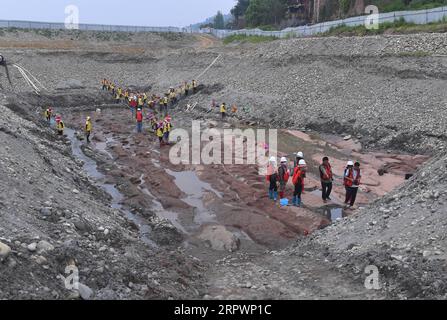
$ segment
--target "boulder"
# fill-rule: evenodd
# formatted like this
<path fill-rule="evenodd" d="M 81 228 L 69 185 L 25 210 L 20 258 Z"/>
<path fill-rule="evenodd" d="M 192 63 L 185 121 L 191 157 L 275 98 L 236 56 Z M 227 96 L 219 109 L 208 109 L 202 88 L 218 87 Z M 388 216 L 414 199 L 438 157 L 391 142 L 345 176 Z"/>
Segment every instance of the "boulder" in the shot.
<path fill-rule="evenodd" d="M 37 245 L 37 249 L 39 252 L 50 251 L 54 250 L 54 246 L 52 245 L 48 242 L 44 240 L 41 240 Z"/>
<path fill-rule="evenodd" d="M 213 249 L 221 251 L 226 251 L 233 252 L 238 250 L 240 245 L 240 239 L 231 232 L 227 230 L 224 226 L 206 226 L 198 237 L 203 240 L 207 241 Z"/>
<path fill-rule="evenodd" d="M 11 251 L 11 248 L 7 245 L 1 242 L 0 243 L 0 261 L 4 261 L 7 258 Z"/>

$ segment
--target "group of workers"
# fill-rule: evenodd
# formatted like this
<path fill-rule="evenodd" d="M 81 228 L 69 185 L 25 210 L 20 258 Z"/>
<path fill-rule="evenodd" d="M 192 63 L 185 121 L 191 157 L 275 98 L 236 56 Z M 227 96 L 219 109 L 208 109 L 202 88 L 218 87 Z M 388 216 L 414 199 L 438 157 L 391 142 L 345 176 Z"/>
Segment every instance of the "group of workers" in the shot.
<path fill-rule="evenodd" d="M 53 107 L 49 107 L 45 110 L 44 115 L 45 119 L 50 126 L 52 122 L 53 117 L 55 122 L 58 135 L 62 136 L 64 133 L 65 125 L 60 114 L 55 114 L 52 108 Z M 85 136 L 87 143 L 90 143 L 90 136 L 93 128 L 91 118 L 89 115 L 86 119 L 84 130 Z"/>
<path fill-rule="evenodd" d="M 307 166 L 303 152 L 296 152 L 293 163 L 289 168 L 289 160 L 285 157 L 281 157 L 279 166 L 277 166 L 276 157 L 270 157 L 266 177 L 269 184 L 269 188 L 268 192 L 269 198 L 276 202 L 279 196 L 280 203 L 287 205 L 289 200 L 285 201 L 286 197 L 286 186 L 291 176 L 294 189 L 293 188 L 292 206 L 302 206 L 302 194 L 304 190 L 304 183 L 307 170 Z M 360 166 L 359 162 L 348 161 L 343 174 L 343 184 L 346 190 L 345 203 L 346 208 L 353 208 L 355 204 L 358 189 L 360 185 L 361 175 Z M 333 172 L 328 157 L 324 157 L 318 169 L 319 173 L 322 190 L 322 199 L 325 204 L 331 200 L 330 195 L 331 195 L 334 178 Z"/>
<path fill-rule="evenodd" d="M 168 106 L 177 102 L 182 95 L 187 96 L 189 95 L 191 91 L 195 94 L 198 90 L 198 83 L 195 79 L 190 83 L 186 81 L 177 87 L 170 87 L 168 91 L 163 95 L 152 94 L 150 96 L 146 93 L 135 93 L 128 89 L 124 89 L 113 82 L 106 79 L 101 80 L 102 85 L 102 89 L 111 92 L 114 98 L 117 103 L 125 102 L 131 109 L 133 113 L 139 108 L 147 107 L 154 111 L 157 104 L 159 107 L 159 112 L 167 116 L 168 114 Z"/>
<path fill-rule="evenodd" d="M 198 83 L 195 79 L 190 83 L 186 82 L 177 88 L 171 87 L 169 88 L 168 92 L 161 96 L 154 94 L 150 96 L 146 93 L 133 93 L 131 90 L 118 87 L 112 82 L 106 79 L 102 79 L 102 89 L 111 92 L 117 102 L 122 102 L 123 98 L 131 110 L 133 117 L 135 114 L 135 119 L 137 126 L 137 132 L 142 134 L 143 130 L 144 114 L 143 108 L 147 108 L 147 114 L 146 119 L 150 125 L 150 129 L 155 134 L 159 141 L 161 147 L 169 144 L 169 135 L 173 128 L 171 116 L 168 113 L 168 106 L 176 103 L 182 95 L 188 96 L 192 89 L 192 93 L 196 93 L 198 89 Z M 157 104 L 159 106 L 158 111 L 156 108 Z"/>

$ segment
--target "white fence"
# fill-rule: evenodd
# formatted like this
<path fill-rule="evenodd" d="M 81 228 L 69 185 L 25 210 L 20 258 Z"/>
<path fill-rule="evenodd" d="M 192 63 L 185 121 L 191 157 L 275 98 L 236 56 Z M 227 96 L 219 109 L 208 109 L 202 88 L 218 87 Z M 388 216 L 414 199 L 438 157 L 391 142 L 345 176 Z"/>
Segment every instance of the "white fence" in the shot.
<path fill-rule="evenodd" d="M 265 31 L 258 29 L 228 30 L 221 30 L 211 29 L 209 32 L 219 38 L 224 38 L 233 35 L 248 35 L 271 36 L 282 38 L 290 36 L 310 36 L 329 31 L 332 28 L 343 25 L 350 26 L 359 26 L 365 24 L 366 15 L 339 20 L 326 22 L 313 25 L 293 28 L 289 28 L 279 31 Z M 432 9 L 412 11 L 399 11 L 379 14 L 379 23 L 393 22 L 403 18 L 407 22 L 411 22 L 417 24 L 426 24 L 440 21 L 445 17 L 447 17 L 447 6 Z"/>
<path fill-rule="evenodd" d="M 355 26 L 364 25 L 367 16 L 365 15 L 340 20 L 325 22 L 313 25 L 293 28 L 288 28 L 281 31 L 263 31 L 259 29 L 229 30 L 221 30 L 211 29 L 201 30 L 202 33 L 210 33 L 219 38 L 224 38 L 228 36 L 241 34 L 246 35 L 272 36 L 282 38 L 290 36 L 309 36 L 328 31 L 332 28 L 343 25 L 350 26 Z M 379 23 L 393 22 L 402 18 L 406 21 L 418 24 L 424 24 L 441 21 L 445 17 L 447 17 L 447 6 L 432 9 L 413 11 L 402 11 L 379 14 Z M 79 30 L 104 31 L 127 32 L 178 32 L 189 33 L 194 32 L 189 28 L 167 27 L 152 27 L 126 26 L 91 24 L 79 24 Z M 0 20 L 0 28 L 42 29 L 58 30 L 65 29 L 65 23 L 52 23 L 25 21 L 14 21 Z"/>
<path fill-rule="evenodd" d="M 182 28 L 174 27 L 151 27 L 129 26 L 108 25 L 92 24 L 79 24 L 79 30 L 103 31 L 126 32 L 186 32 L 186 29 Z M 66 29 L 64 23 L 47 23 L 43 22 L 23 21 L 14 21 L 0 20 L 0 28 L 9 28 L 32 29 L 44 29 L 55 30 Z"/>

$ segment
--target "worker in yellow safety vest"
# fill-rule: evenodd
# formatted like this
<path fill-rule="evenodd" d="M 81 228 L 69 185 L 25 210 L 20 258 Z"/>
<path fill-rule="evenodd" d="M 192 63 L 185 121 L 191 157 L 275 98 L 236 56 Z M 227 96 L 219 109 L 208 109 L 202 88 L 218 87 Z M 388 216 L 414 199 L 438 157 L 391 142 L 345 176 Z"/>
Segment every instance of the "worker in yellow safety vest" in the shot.
<path fill-rule="evenodd" d="M 86 120 L 85 127 L 85 132 L 87 143 L 90 143 L 90 137 L 92 130 L 92 124 L 90 116 L 88 116 Z"/>
<path fill-rule="evenodd" d="M 57 127 L 58 135 L 63 135 L 65 126 L 62 120 L 61 120 L 57 123 Z"/>
<path fill-rule="evenodd" d="M 222 114 L 222 119 L 225 119 L 226 113 L 226 104 L 224 103 L 222 103 L 220 108 L 221 116 Z"/>
<path fill-rule="evenodd" d="M 193 93 L 195 94 L 197 91 L 198 85 L 196 80 L 192 80 Z"/>
<path fill-rule="evenodd" d="M 163 143 L 164 129 L 164 122 L 162 121 L 161 120 L 158 124 L 156 131 L 156 134 L 159 139 L 160 147 L 165 143 Z"/>

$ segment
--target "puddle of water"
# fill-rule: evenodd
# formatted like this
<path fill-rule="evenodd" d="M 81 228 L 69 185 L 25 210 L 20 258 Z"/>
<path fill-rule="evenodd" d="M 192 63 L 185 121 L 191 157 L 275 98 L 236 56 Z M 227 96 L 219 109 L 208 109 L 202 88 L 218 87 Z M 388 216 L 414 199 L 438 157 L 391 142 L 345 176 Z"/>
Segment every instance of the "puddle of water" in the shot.
<path fill-rule="evenodd" d="M 215 193 L 218 197 L 222 198 L 222 194 L 215 190 L 211 185 L 200 180 L 194 171 L 187 171 L 177 172 L 167 169 L 165 171 L 176 179 L 174 181 L 178 188 L 188 196 L 181 200 L 196 209 L 194 220 L 195 223 L 200 224 L 215 222 L 215 215 L 210 213 L 205 207 L 202 200 L 203 192 L 205 190 Z"/>
<path fill-rule="evenodd" d="M 108 145 L 115 140 L 112 139 L 114 138 L 106 138 L 106 141 L 104 142 L 96 142 L 95 144 L 95 148 L 100 151 L 106 154 L 109 158 L 113 160 L 114 158 L 112 154 L 107 150 Z"/>
<path fill-rule="evenodd" d="M 145 195 L 149 196 L 152 200 L 153 206 L 152 208 L 159 218 L 161 218 L 170 221 L 171 223 L 176 229 L 181 231 L 186 234 L 189 234 L 179 221 L 179 214 L 175 212 L 165 210 L 162 205 L 156 198 L 148 189 L 143 187 L 144 183 L 145 185 L 144 175 L 143 173 L 140 177 L 141 182 L 139 188 Z"/>
<path fill-rule="evenodd" d="M 84 162 L 83 169 L 90 177 L 94 178 L 95 182 L 106 192 L 112 197 L 112 202 L 111 207 L 120 210 L 125 213 L 127 218 L 138 226 L 140 233 L 141 240 L 148 245 L 154 247 L 158 247 L 148 236 L 151 231 L 151 227 L 140 217 L 125 209 L 121 203 L 123 201 L 124 197 L 120 191 L 113 185 L 104 183 L 105 176 L 97 170 L 97 165 L 95 161 L 84 154 L 81 148 L 82 142 L 75 137 L 75 130 L 66 127 L 65 134 L 71 142 L 72 150 L 73 155 Z"/>

